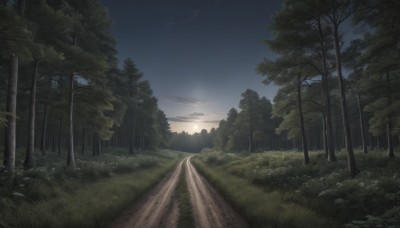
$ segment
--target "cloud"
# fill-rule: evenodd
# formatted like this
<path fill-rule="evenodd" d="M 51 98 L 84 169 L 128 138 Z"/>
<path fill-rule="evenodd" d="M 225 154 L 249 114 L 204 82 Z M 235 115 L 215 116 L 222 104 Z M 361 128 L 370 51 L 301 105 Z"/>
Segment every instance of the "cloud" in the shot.
<path fill-rule="evenodd" d="M 191 114 L 188 116 L 194 117 L 198 117 L 205 116 L 205 114 L 203 113 L 197 112 L 195 112 Z"/>
<path fill-rule="evenodd" d="M 218 123 L 221 121 L 219 120 L 202 120 L 201 117 L 207 116 L 203 113 L 195 112 L 186 116 L 184 116 L 168 117 L 167 119 L 172 122 L 180 122 L 187 123 L 191 122 L 206 123 Z"/>
<path fill-rule="evenodd" d="M 169 96 L 171 97 L 167 97 L 167 99 L 174 102 L 183 104 L 187 105 L 191 105 L 196 106 L 205 103 L 204 101 L 193 98 L 186 97 L 174 96 Z"/>
<path fill-rule="evenodd" d="M 183 118 L 180 116 L 176 116 L 178 117 L 168 117 L 167 119 L 172 122 L 192 122 L 196 120 L 185 118 L 184 116 Z"/>
<path fill-rule="evenodd" d="M 198 114 L 202 114 L 205 115 L 202 113 L 193 113 L 186 116 L 183 116 L 169 117 L 168 120 L 174 122 L 196 122 L 194 121 L 198 122 L 200 120 L 200 116 L 203 116 Z"/>
<path fill-rule="evenodd" d="M 201 121 L 204 123 L 220 123 L 221 120 L 207 120 L 205 121 Z"/>

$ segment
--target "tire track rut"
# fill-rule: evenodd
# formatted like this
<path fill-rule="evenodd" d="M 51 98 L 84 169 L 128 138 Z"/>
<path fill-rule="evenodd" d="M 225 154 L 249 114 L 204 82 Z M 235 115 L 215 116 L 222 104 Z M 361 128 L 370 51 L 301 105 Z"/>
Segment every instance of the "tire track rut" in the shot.
<path fill-rule="evenodd" d="M 245 228 L 249 227 L 242 217 L 234 211 L 232 207 L 226 203 L 219 193 L 208 183 L 206 179 L 201 176 L 191 162 L 191 157 L 187 157 L 180 161 L 174 171 L 159 183 L 132 208 L 128 210 L 116 219 L 109 227 L 112 228 L 125 228 L 129 227 L 136 228 L 155 228 L 159 227 L 166 228 L 176 227 L 179 215 L 179 209 L 176 194 L 176 189 L 183 167 L 186 171 L 186 180 L 191 198 L 191 201 L 196 228 L 223 228 L 227 227 L 234 228 Z"/>

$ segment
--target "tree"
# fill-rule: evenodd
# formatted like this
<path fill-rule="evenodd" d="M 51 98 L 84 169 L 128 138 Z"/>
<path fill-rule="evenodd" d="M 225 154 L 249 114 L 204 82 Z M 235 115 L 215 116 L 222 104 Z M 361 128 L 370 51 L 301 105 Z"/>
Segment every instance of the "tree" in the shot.
<path fill-rule="evenodd" d="M 157 113 L 157 131 L 159 135 L 159 141 L 158 146 L 162 148 L 166 148 L 168 146 L 170 138 L 170 126 L 168 122 L 167 118 L 165 114 L 162 110 L 159 109 Z"/>
<path fill-rule="evenodd" d="M 282 10 L 275 14 L 273 22 L 270 27 L 274 32 L 275 38 L 266 41 L 267 45 L 273 50 L 284 55 L 296 53 L 295 55 L 302 53 L 308 55 L 307 59 L 303 60 L 303 65 L 310 65 L 316 72 L 310 77 L 316 77 L 320 76 L 322 81 L 322 85 L 323 109 L 321 109 L 323 116 L 323 125 L 325 130 L 323 134 L 326 144 L 327 157 L 329 161 L 336 161 L 335 151 L 333 146 L 331 116 L 331 108 L 328 81 L 329 70 L 327 62 L 328 56 L 328 33 L 327 28 L 323 26 L 320 9 L 321 7 L 321 2 L 310 0 L 299 1 L 289 0 L 284 1 Z M 262 74 L 266 74 L 261 63 L 258 70 Z"/>
<path fill-rule="evenodd" d="M 143 75 L 136 67 L 132 59 L 129 58 L 124 61 L 122 75 L 125 85 L 123 88 L 122 94 L 121 94 L 127 107 L 127 111 L 124 122 L 128 123 L 129 147 L 129 152 L 132 153 L 134 152 L 134 148 L 136 147 L 135 142 L 137 127 L 137 121 L 138 104 L 140 99 L 139 96 L 139 86 L 140 80 Z"/>
<path fill-rule="evenodd" d="M 34 167 L 34 156 L 35 130 L 36 99 L 37 81 L 41 75 L 46 72 L 51 71 L 49 67 L 53 66 L 57 61 L 61 61 L 63 58 L 62 53 L 57 53 L 52 46 L 48 45 L 50 37 L 55 36 L 57 31 L 58 30 L 52 31 L 51 29 L 61 25 L 59 24 L 48 24 L 52 22 L 59 22 L 65 18 L 63 16 L 58 14 L 42 0 L 38 2 L 28 2 L 27 8 L 26 17 L 33 32 L 33 40 L 35 40 L 35 44 L 30 46 L 30 50 L 32 58 L 32 65 L 31 82 L 29 94 L 30 98 L 29 109 L 29 119 L 28 128 L 29 132 L 27 149 L 24 164 L 25 170 Z M 40 67 L 43 65 L 48 68 L 40 73 Z M 44 144 L 41 148 L 43 154 L 44 150 Z M 48 36 L 43 36 L 44 32 Z M 45 134 L 43 134 L 42 139 L 44 138 Z"/>
<path fill-rule="evenodd" d="M 324 2 L 325 8 L 323 9 L 324 15 L 325 20 L 331 25 L 332 29 L 332 35 L 333 41 L 336 60 L 335 59 L 336 71 L 338 78 L 340 92 L 341 102 L 342 117 L 344 129 L 345 141 L 348 157 L 348 164 L 351 176 L 355 176 L 359 171 L 357 167 L 356 162 L 354 155 L 352 143 L 350 127 L 348 113 L 346 95 L 346 87 L 342 71 L 341 41 L 341 35 L 339 31 L 340 26 L 350 17 L 352 16 L 356 9 L 358 1 L 350 0 L 325 0 Z"/>
<path fill-rule="evenodd" d="M 234 122 L 235 122 L 238 115 L 238 113 L 236 109 L 235 108 L 231 108 L 228 113 L 227 115 L 227 119 L 225 120 L 221 120 L 218 127 L 215 145 L 216 147 L 217 148 L 224 151 L 227 150 L 228 143 L 229 139 L 229 136 L 233 134 Z"/>
<path fill-rule="evenodd" d="M 400 105 L 398 101 L 399 94 L 395 88 L 398 88 L 399 84 L 400 36 L 400 22 L 399 17 L 400 6 L 397 1 L 393 0 L 378 1 L 374 0 L 363 1 L 358 10 L 355 17 L 355 23 L 365 23 L 373 28 L 371 35 L 367 33 L 364 39 L 368 42 L 367 47 L 360 60 L 367 65 L 365 75 L 368 76 L 363 79 L 362 84 L 363 89 L 371 91 L 378 98 L 366 105 L 365 110 L 373 114 L 369 121 L 370 127 L 370 131 L 375 135 L 379 135 L 386 131 L 388 146 L 388 153 L 390 158 L 394 158 L 393 134 L 399 133 L 395 126 L 399 126 L 399 115 Z"/>
<path fill-rule="evenodd" d="M 15 159 L 16 137 L 16 112 L 17 98 L 18 74 L 19 56 L 28 56 L 27 43 L 30 43 L 29 32 L 25 23 L 23 21 L 25 0 L 20 0 L 16 2 L 16 12 L 13 10 L 7 7 L 7 4 L 0 4 L 0 15 L 2 15 L 2 19 L 0 23 L 0 30 L 2 31 L 0 37 L 1 43 L 0 47 L 2 51 L 2 55 L 9 55 L 9 71 L 7 95 L 7 105 L 6 107 L 7 117 L 6 138 L 4 154 L 4 161 L 6 168 L 12 176 L 15 170 Z"/>
<path fill-rule="evenodd" d="M 77 1 L 70 0 L 54 2 L 52 7 L 60 10 L 73 21 L 65 30 L 65 36 L 58 43 L 59 50 L 64 53 L 66 59 L 64 68 L 68 78 L 68 149 L 67 166 L 75 169 L 74 142 L 74 89 L 76 85 L 83 81 L 98 80 L 104 80 L 104 74 L 107 68 L 106 60 L 106 56 L 102 47 L 102 41 L 110 35 L 109 29 L 111 25 L 111 21 L 106 10 L 98 1 L 92 0 Z"/>
<path fill-rule="evenodd" d="M 351 84 L 352 92 L 356 95 L 359 114 L 360 125 L 362 145 L 363 151 L 365 154 L 368 152 L 367 145 L 366 132 L 366 128 L 364 118 L 363 108 L 364 108 L 363 102 L 361 98 L 361 92 L 359 87 L 359 81 L 362 80 L 362 76 L 363 72 L 364 64 L 361 63 L 359 58 L 365 45 L 364 45 L 362 40 L 353 40 L 343 54 L 344 66 L 353 72 L 349 76 Z"/>
<path fill-rule="evenodd" d="M 248 89 L 243 93 L 241 94 L 242 98 L 239 103 L 239 108 L 243 109 L 242 110 L 241 113 L 243 117 L 242 120 L 246 126 L 247 129 L 246 129 L 248 137 L 248 151 L 253 153 L 254 149 L 254 144 L 253 135 L 255 131 L 256 125 L 260 122 L 261 116 L 258 111 L 259 97 L 259 95 L 253 90 Z"/>
<path fill-rule="evenodd" d="M 288 115 L 294 117 L 298 117 L 298 121 L 300 128 L 300 134 L 302 142 L 303 147 L 304 159 L 304 164 L 309 164 L 308 148 L 305 130 L 303 109 L 302 94 L 302 83 L 309 77 L 309 73 L 306 71 L 310 71 L 309 65 L 307 63 L 304 58 L 293 57 L 286 55 L 274 61 L 266 61 L 259 65 L 259 72 L 266 76 L 268 78 L 263 82 L 266 83 L 274 82 L 282 87 L 283 92 L 284 91 L 288 93 L 286 95 L 293 93 L 291 92 L 295 90 L 295 106 L 298 110 L 290 109 L 289 112 L 285 112 L 283 113 L 279 111 L 277 112 L 278 116 L 283 116 Z M 285 107 L 288 107 L 287 102 L 294 102 L 286 96 L 281 93 L 283 99 L 275 99 L 276 103 L 283 102 Z"/>

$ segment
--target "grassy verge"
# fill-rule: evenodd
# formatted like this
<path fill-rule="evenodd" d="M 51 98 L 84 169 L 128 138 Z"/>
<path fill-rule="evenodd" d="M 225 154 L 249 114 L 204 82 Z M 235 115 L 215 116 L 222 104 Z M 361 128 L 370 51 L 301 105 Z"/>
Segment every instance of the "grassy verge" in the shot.
<path fill-rule="evenodd" d="M 292 152 L 270 152 L 250 154 L 237 154 L 217 152 L 209 152 L 200 154 L 195 161 L 198 167 L 228 198 L 250 220 L 258 220 L 257 216 L 263 216 L 267 218 L 272 214 L 272 220 L 278 220 L 281 215 L 278 205 L 291 205 L 285 211 L 292 213 L 290 208 L 295 209 L 293 218 L 282 218 L 282 222 L 294 219 L 293 225 L 302 220 L 295 214 L 307 211 L 315 214 L 332 224 L 345 225 L 349 227 L 375 227 L 400 226 L 400 158 L 388 159 L 387 154 L 373 151 L 366 155 L 357 150 L 356 157 L 358 166 L 361 171 L 356 177 L 350 178 L 347 166 L 347 155 L 343 152 L 337 153 L 338 162 L 331 163 L 326 160 L 323 152 L 310 152 L 311 164 L 307 166 L 303 165 L 302 153 Z M 334 223 L 329 222 L 329 218 L 335 221 Z M 257 215 L 258 211 L 266 210 Z"/>
<path fill-rule="evenodd" d="M 99 157 L 88 159 L 81 157 L 77 162 L 77 170 L 73 171 L 56 167 L 49 170 L 47 166 L 42 166 L 32 171 L 19 173 L 13 183 L 0 182 L 3 187 L 0 192 L 0 226 L 9 227 L 104 227 L 123 210 L 130 206 L 175 166 L 181 155 L 170 152 L 128 156 L 124 154 L 105 154 Z"/>
<path fill-rule="evenodd" d="M 190 194 L 187 183 L 186 178 L 186 170 L 183 166 L 179 182 L 178 181 L 177 189 L 176 193 L 177 193 L 179 204 L 179 216 L 177 228 L 191 228 L 195 227 L 193 214 L 191 201 Z"/>
<path fill-rule="evenodd" d="M 270 192 L 266 192 L 259 188 L 250 184 L 247 180 L 229 174 L 221 168 L 208 166 L 199 159 L 194 159 L 193 163 L 198 169 L 222 194 L 246 219 L 252 227 L 337 227 L 338 225 L 331 219 L 322 218 L 317 214 L 310 210 L 301 206 L 284 200 L 284 194 L 276 191 Z"/>

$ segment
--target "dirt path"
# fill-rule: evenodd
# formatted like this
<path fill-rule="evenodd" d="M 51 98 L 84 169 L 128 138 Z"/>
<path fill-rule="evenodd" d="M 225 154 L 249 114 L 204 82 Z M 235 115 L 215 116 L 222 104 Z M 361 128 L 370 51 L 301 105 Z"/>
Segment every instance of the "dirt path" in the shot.
<path fill-rule="evenodd" d="M 175 170 L 170 175 L 165 178 L 155 187 L 140 201 L 136 205 L 136 206 L 124 213 L 113 222 L 109 227 L 112 228 L 145 228 L 168 227 L 176 227 L 178 216 L 178 207 L 175 195 L 175 189 L 181 175 L 182 165 L 185 160 L 181 160 L 178 164 Z"/>
<path fill-rule="evenodd" d="M 219 194 L 197 171 L 190 161 L 191 157 L 187 157 L 178 163 L 177 167 L 170 175 L 165 178 L 155 187 L 140 201 L 131 209 L 125 212 L 108 227 L 113 228 L 127 227 L 154 228 L 160 227 L 171 228 L 176 227 L 179 215 L 179 209 L 176 194 L 176 187 L 182 172 L 182 165 L 186 170 L 186 178 L 189 188 L 195 221 L 196 228 L 223 228 L 227 227 L 232 228 L 247 228 L 248 226 L 241 216 L 236 213 L 223 199 Z"/>
<path fill-rule="evenodd" d="M 244 220 L 240 215 L 235 212 L 231 206 L 227 204 L 218 192 L 199 174 L 195 168 L 191 163 L 190 158 L 186 159 L 186 177 L 192 199 L 193 211 L 195 217 L 196 227 L 201 228 L 213 228 L 211 227 L 219 228 L 228 227 L 233 228 L 235 227 L 240 228 L 244 228 L 248 227 L 247 223 Z"/>

